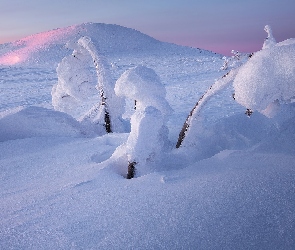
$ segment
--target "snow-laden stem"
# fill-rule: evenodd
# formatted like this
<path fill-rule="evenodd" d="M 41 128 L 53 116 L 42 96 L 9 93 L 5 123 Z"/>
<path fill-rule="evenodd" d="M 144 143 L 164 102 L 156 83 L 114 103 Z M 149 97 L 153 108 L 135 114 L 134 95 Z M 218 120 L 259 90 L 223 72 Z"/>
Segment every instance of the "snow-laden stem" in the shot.
<path fill-rule="evenodd" d="M 109 80 L 108 74 L 106 71 L 106 66 L 107 64 L 102 56 L 99 56 L 99 54 L 93 43 L 92 43 L 90 38 L 86 37 L 83 37 L 78 40 L 78 44 L 86 49 L 92 57 L 93 61 L 96 71 L 98 79 L 98 88 L 100 92 L 101 100 L 101 104 L 103 109 L 104 117 L 104 125 L 107 133 L 112 133 L 112 124 L 108 106 L 106 94 L 105 96 L 105 88 L 109 83 L 110 78 Z"/>
<path fill-rule="evenodd" d="M 193 108 L 190 112 L 184 123 L 182 128 L 179 134 L 178 140 L 175 148 L 179 148 L 182 144 L 189 131 L 189 130 L 192 126 L 193 122 L 196 118 L 200 112 L 203 106 L 207 103 L 210 98 L 218 92 L 220 91 L 230 84 L 233 80 L 237 73 L 237 69 L 232 69 L 222 76 L 222 78 L 218 80 L 202 95 Z"/>
<path fill-rule="evenodd" d="M 135 165 L 137 164 L 137 163 L 133 161 L 134 162 L 129 162 L 128 166 L 128 170 L 127 174 L 126 179 L 131 179 L 135 177 L 136 171 Z"/>

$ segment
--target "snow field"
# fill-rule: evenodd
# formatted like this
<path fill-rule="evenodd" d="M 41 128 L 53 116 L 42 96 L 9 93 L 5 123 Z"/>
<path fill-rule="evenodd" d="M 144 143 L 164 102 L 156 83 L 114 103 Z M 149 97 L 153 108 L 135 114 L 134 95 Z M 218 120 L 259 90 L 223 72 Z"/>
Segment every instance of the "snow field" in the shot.
<path fill-rule="evenodd" d="M 0 72 L 0 249 L 295 249 L 295 237 L 295 153 L 294 104 L 292 100 L 293 59 L 289 56 L 278 57 L 277 54 L 288 50 L 293 53 L 293 39 L 288 40 L 256 53 L 241 69 L 234 80 L 234 86 L 229 86 L 218 92 L 213 89 L 213 93 L 199 112 L 189 144 L 178 149 L 174 147 L 180 130 L 190 110 L 211 85 L 216 82 L 219 87 L 219 80 L 226 71 L 220 70 L 223 63 L 221 56 L 208 52 L 159 42 L 140 33 L 118 26 L 97 24 L 68 27 L 65 32 L 56 31 L 37 35 L 38 46 L 33 44 L 34 36 L 24 39 L 17 44 L 2 45 L 3 52 L 0 57 L 2 63 L 12 49 L 27 56 L 28 60 L 15 66 L 2 66 Z M 153 93 L 161 88 L 161 97 L 165 97 L 174 112 L 165 114 L 163 106 L 152 100 L 139 106 L 140 110 L 134 111 L 133 100 L 128 105 L 123 118 L 131 119 L 131 133 L 113 133 L 98 136 L 96 129 L 62 112 L 54 111 L 51 102 L 51 89 L 59 80 L 54 67 L 73 51 L 74 44 L 82 35 L 88 35 L 107 57 L 114 84 L 126 70 L 133 71 L 138 64 L 154 70 L 153 82 L 161 81 L 162 85 L 147 89 Z M 138 177 L 131 180 L 125 179 L 127 168 L 126 141 L 130 151 L 135 150 L 135 156 L 148 151 L 145 146 L 156 147 L 152 135 L 164 124 L 168 124 L 170 144 L 154 150 L 160 157 L 140 173 Z M 248 90 L 259 77 L 263 86 L 254 86 L 264 98 L 258 106 L 250 106 L 262 98 Z M 132 124 L 151 127 L 152 129 L 140 127 L 141 138 L 132 139 Z M 267 114 L 262 110 L 276 99 L 280 101 L 280 111 L 276 113 L 272 106 Z M 119 92 L 134 99 L 133 92 L 120 87 Z M 281 78 L 272 74 L 277 71 L 286 77 L 287 81 L 271 82 Z M 244 114 L 246 107 L 263 112 L 254 112 L 249 118 Z M 265 71 L 255 70 L 267 56 Z M 257 72 L 254 78 L 242 72 Z M 269 86 L 264 81 L 263 74 L 268 77 Z M 239 104 L 232 98 L 233 91 Z M 44 42 L 41 37 L 51 37 Z M 272 119 L 268 117 L 270 113 L 275 113 Z M 68 49 L 62 46 L 68 41 Z"/>

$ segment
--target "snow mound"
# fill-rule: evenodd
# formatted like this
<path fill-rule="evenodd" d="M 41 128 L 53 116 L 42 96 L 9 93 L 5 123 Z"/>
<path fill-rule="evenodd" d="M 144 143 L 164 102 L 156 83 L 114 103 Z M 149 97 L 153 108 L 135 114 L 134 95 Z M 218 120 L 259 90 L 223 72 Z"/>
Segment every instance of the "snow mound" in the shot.
<path fill-rule="evenodd" d="M 261 112 L 270 117 L 274 115 L 279 103 L 291 102 L 295 97 L 295 47 L 294 40 L 291 39 L 262 50 L 254 54 L 248 62 L 241 67 L 234 81 L 235 95 L 236 101 L 247 108 Z"/>
<path fill-rule="evenodd" d="M 85 133 L 81 125 L 74 119 L 70 116 L 64 113 L 43 108 L 31 106 L 31 107 L 24 108 L 17 111 L 6 114 L 0 119 L 0 142 L 9 140 L 13 140 L 34 137 L 50 137 L 54 136 L 71 137 L 82 137 Z"/>
<path fill-rule="evenodd" d="M 93 23 L 83 23 L 85 24 L 71 26 L 64 28 L 57 29 L 29 36 L 14 42 L 0 45 L 0 65 L 12 65 L 26 63 L 41 65 L 39 64 L 48 65 L 54 64 L 55 68 L 58 62 L 60 62 L 62 58 L 69 54 L 72 49 L 72 44 L 76 42 L 80 37 L 87 36 L 91 38 L 94 44 L 98 46 L 103 54 L 108 54 L 129 53 L 149 51 L 171 51 L 179 49 L 180 46 L 161 42 L 136 30 L 113 24 Z M 213 55 L 213 53 L 205 50 L 199 50 L 200 52 Z M 189 47 L 183 47 L 183 50 L 189 50 Z"/>
<path fill-rule="evenodd" d="M 137 66 L 127 71 L 122 74 L 122 75 L 117 81 L 115 87 L 115 93 L 119 96 L 124 96 L 132 100 L 137 100 L 136 104 L 137 108 L 142 109 L 149 106 L 153 106 L 160 110 L 164 114 L 170 114 L 172 110 L 169 105 L 165 100 L 166 92 L 165 86 L 162 84 L 160 79 L 153 69 L 142 66 Z"/>

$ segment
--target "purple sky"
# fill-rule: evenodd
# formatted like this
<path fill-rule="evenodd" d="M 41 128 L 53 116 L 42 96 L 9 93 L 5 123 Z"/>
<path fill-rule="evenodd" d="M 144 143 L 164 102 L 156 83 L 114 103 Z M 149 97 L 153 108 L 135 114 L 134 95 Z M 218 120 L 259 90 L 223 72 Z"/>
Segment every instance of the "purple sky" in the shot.
<path fill-rule="evenodd" d="M 0 43 L 12 41 L 33 34 L 61 27 L 88 22 L 112 23 L 136 29 L 159 40 L 206 49 L 229 55 L 232 49 L 240 51 L 249 52 L 260 50 L 264 39 L 267 35 L 264 30 L 264 25 L 269 24 L 272 28 L 274 36 L 278 42 L 290 38 L 295 38 L 295 0 L 183 0 L 54 0 L 0 0 Z"/>

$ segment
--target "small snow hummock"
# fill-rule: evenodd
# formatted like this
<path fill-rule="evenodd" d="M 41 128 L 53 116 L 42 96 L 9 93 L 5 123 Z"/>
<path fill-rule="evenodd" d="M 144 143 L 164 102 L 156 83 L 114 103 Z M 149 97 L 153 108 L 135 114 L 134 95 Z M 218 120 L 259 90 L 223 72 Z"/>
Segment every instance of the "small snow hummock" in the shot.
<path fill-rule="evenodd" d="M 69 114 L 84 123 L 97 124 L 103 127 L 109 126 L 109 131 L 114 132 L 123 132 L 123 127 L 121 119 L 123 111 L 123 99 L 116 96 L 114 92 L 114 84 L 111 79 L 111 75 L 108 69 L 108 65 L 105 58 L 101 56 L 89 37 L 81 37 L 76 44 L 71 44 L 74 48 L 72 55 L 66 56 L 57 67 L 58 83 L 52 87 L 52 103 L 55 109 Z M 111 123 L 107 125 L 105 121 L 106 113 Z"/>
<path fill-rule="evenodd" d="M 235 91 L 235 100 L 245 107 L 254 111 L 256 110 L 269 117 L 273 117 L 279 110 L 280 103 L 290 103 L 295 96 L 295 46 L 294 42 L 285 42 L 274 44 L 275 41 L 272 36 L 270 27 L 266 26 L 272 46 L 262 46 L 265 48 L 255 53 L 239 70 L 233 84 Z"/>
<path fill-rule="evenodd" d="M 121 153 L 118 155 L 126 155 L 129 164 L 136 164 L 136 174 L 137 176 L 148 173 L 153 165 L 154 169 L 161 152 L 165 151 L 165 147 L 168 135 L 168 131 L 166 124 L 168 117 L 172 110 L 165 98 L 166 91 L 157 74 L 151 69 L 144 66 L 137 66 L 125 72 L 116 82 L 115 91 L 117 95 L 126 97 L 136 101 L 136 108 L 134 113 L 131 117 L 131 131 L 127 140 L 126 144 L 118 149 Z"/>

